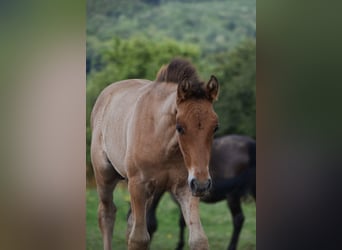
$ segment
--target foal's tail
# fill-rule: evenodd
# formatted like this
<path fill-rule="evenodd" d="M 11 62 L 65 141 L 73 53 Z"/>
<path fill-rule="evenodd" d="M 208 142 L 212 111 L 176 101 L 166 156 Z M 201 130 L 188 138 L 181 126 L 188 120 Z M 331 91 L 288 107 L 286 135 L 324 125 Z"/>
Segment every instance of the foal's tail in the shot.
<path fill-rule="evenodd" d="M 247 190 L 249 191 L 256 201 L 256 143 L 254 140 L 253 142 L 249 142 L 248 146 L 249 158 L 249 167 L 248 171 L 251 173 L 249 173 Z"/>

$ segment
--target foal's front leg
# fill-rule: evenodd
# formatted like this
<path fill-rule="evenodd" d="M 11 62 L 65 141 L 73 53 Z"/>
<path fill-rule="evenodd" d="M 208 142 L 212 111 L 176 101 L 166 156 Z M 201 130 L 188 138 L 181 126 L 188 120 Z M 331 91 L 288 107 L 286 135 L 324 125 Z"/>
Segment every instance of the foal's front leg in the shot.
<path fill-rule="evenodd" d="M 208 250 L 209 248 L 208 240 L 205 234 L 202 226 L 200 221 L 199 208 L 199 198 L 192 196 L 188 186 L 185 186 L 180 189 L 177 189 L 174 194 L 175 197 L 180 204 L 185 221 L 189 229 L 189 245 L 191 250 Z"/>
<path fill-rule="evenodd" d="M 149 245 L 150 237 L 147 230 L 146 219 L 147 200 L 148 196 L 146 188 L 144 184 L 139 180 L 134 179 L 129 181 L 128 186 L 131 197 L 132 215 L 131 213 L 132 219 L 130 232 L 128 232 L 128 250 L 147 250 Z"/>

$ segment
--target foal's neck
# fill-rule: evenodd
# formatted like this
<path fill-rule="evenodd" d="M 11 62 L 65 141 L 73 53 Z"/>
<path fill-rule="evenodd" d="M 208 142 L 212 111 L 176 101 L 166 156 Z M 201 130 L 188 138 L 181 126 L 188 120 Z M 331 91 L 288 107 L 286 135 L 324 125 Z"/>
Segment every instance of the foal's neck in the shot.
<path fill-rule="evenodd" d="M 165 153 L 167 158 L 171 158 L 175 160 L 182 160 L 182 156 L 181 152 L 179 148 L 176 129 L 176 110 L 177 106 L 176 102 L 177 94 L 177 84 L 173 83 L 158 83 L 158 86 L 153 90 L 157 91 L 161 99 L 160 105 L 158 108 L 157 117 L 159 117 L 158 124 L 158 137 L 163 138 L 166 143 L 165 147 L 166 151 Z"/>

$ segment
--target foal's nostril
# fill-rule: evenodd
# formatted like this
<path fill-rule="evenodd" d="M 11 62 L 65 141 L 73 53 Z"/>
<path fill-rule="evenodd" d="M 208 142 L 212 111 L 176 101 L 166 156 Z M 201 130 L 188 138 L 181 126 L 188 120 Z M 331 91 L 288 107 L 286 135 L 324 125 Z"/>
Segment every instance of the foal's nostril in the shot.
<path fill-rule="evenodd" d="M 195 190 L 196 188 L 196 186 L 195 181 L 197 180 L 193 179 L 190 181 L 190 186 L 191 190 Z"/>

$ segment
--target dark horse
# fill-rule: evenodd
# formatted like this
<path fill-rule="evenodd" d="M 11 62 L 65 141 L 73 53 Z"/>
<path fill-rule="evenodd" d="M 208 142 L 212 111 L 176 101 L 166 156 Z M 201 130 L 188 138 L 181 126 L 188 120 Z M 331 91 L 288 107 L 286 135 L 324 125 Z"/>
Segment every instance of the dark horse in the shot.
<path fill-rule="evenodd" d="M 167 191 L 172 193 L 181 207 L 186 223 L 189 228 L 189 244 L 191 250 L 209 250 L 208 241 L 201 224 L 198 210 L 199 198 L 207 193 L 212 185 L 209 169 L 210 155 L 214 133 L 218 125 L 218 119 L 213 107 L 213 101 L 217 99 L 219 86 L 216 78 L 212 75 L 207 84 L 199 79 L 195 69 L 189 62 L 179 59 L 175 59 L 168 65 L 161 68 L 154 81 L 138 79 L 125 80 L 106 87 L 99 96 L 92 111 L 91 120 L 92 135 L 91 148 L 91 157 L 94 170 L 99 198 L 98 219 L 103 239 L 104 249 L 108 250 L 112 249 L 112 236 L 116 211 L 116 207 L 113 201 L 113 191 L 120 180 L 126 180 L 131 198 L 132 213 L 128 220 L 127 235 L 128 250 L 143 250 L 148 249 L 150 240 L 146 220 L 146 211 L 155 196 Z"/>
<path fill-rule="evenodd" d="M 233 233 L 230 242 L 228 246 L 228 250 L 236 250 L 239 236 L 244 220 L 244 215 L 241 206 L 241 198 L 250 193 L 256 201 L 256 141 L 249 137 L 238 135 L 231 135 L 215 139 L 213 143 L 209 168 L 212 179 L 212 188 L 209 194 L 200 198 L 200 200 L 206 203 L 215 203 L 226 199 L 233 218 Z M 156 209 L 160 199 L 164 193 L 158 193 L 154 198 L 148 210 L 147 216 L 148 230 L 151 236 L 157 230 Z M 184 243 L 184 234 L 185 222 L 181 213 L 179 222 L 180 228 L 180 238 L 176 249 L 179 250 L 183 249 Z"/>

